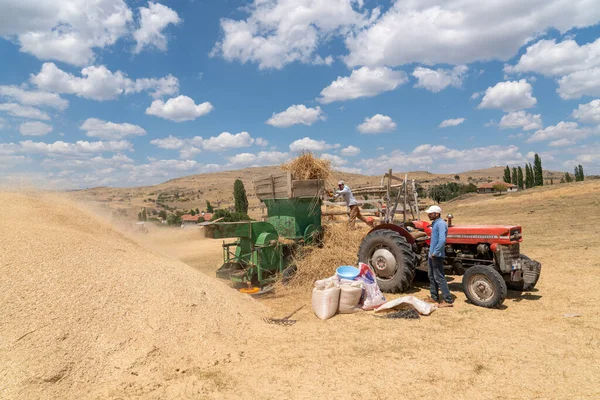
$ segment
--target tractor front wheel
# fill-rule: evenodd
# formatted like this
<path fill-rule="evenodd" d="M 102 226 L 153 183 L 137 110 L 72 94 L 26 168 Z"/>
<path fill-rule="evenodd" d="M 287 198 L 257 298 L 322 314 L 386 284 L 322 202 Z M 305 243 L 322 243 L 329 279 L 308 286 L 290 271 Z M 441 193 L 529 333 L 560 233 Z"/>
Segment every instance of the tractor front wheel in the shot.
<path fill-rule="evenodd" d="M 405 238 L 396 232 L 391 230 L 382 229 L 372 232 L 364 238 L 360 246 L 358 254 L 358 260 L 371 266 L 376 275 L 378 285 L 383 292 L 393 293 L 406 291 L 410 286 L 415 275 L 416 257 L 412 248 Z"/>
<path fill-rule="evenodd" d="M 495 308 L 502 304 L 506 297 L 507 293 L 507 287 L 505 282 L 501 275 L 490 266 L 482 265 L 476 265 L 467 269 L 462 280 L 463 289 L 467 298 L 475 305 L 488 308 Z"/>

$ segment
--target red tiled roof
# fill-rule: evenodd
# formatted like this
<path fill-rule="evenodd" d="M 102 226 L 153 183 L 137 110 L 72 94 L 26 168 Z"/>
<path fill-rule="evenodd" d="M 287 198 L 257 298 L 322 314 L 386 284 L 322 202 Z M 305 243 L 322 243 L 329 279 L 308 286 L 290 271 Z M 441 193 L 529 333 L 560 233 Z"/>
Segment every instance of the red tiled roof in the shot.
<path fill-rule="evenodd" d="M 500 184 L 505 186 L 508 188 L 516 188 L 517 186 L 510 183 L 508 183 L 501 181 L 494 181 L 492 182 L 479 184 L 477 187 L 479 189 L 493 189 L 494 186 Z"/>
<path fill-rule="evenodd" d="M 181 216 L 182 220 L 182 221 L 191 222 L 198 222 L 201 216 L 197 215 L 192 216 L 191 214 L 186 214 Z"/>
<path fill-rule="evenodd" d="M 203 215 L 204 221 L 210 221 L 213 215 L 212 213 L 206 213 Z"/>

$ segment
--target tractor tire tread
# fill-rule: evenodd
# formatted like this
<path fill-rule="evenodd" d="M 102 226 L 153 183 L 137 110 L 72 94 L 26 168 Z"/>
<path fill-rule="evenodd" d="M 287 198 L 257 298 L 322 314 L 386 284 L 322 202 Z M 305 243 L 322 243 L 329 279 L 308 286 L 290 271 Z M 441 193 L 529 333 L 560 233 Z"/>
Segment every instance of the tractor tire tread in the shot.
<path fill-rule="evenodd" d="M 507 286 L 502 276 L 496 270 L 489 266 L 485 265 L 474 265 L 466 270 L 462 280 L 463 291 L 470 302 L 471 301 L 475 305 L 487 308 L 497 308 L 503 303 L 507 295 Z M 494 295 L 491 299 L 486 302 L 483 302 L 475 298 L 471 293 L 468 287 L 468 283 L 471 277 L 477 274 L 481 274 L 487 277 L 492 283 L 495 286 Z"/>
<path fill-rule="evenodd" d="M 392 278 L 388 280 L 381 280 L 377 278 L 378 285 L 383 292 L 392 293 L 399 293 L 407 291 L 411 285 L 415 275 L 416 259 L 416 255 L 413 250 L 411 245 L 403 236 L 392 230 L 383 229 L 371 233 L 365 237 L 361 243 L 357 256 L 359 262 L 363 262 L 370 265 L 368 257 L 370 256 L 370 249 L 373 245 L 372 241 L 379 242 L 382 240 L 391 240 L 392 244 L 395 248 L 394 250 L 400 252 L 403 260 L 402 273 L 396 275 Z"/>

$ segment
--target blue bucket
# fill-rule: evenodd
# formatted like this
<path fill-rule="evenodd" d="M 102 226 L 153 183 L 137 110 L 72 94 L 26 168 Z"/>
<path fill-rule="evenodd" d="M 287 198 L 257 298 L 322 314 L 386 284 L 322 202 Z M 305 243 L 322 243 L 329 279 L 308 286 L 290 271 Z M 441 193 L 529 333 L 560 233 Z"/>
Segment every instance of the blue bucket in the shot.
<path fill-rule="evenodd" d="M 343 279 L 354 280 L 359 274 L 359 269 L 355 267 L 351 266 L 341 266 L 336 269 L 336 273 L 339 277 Z"/>

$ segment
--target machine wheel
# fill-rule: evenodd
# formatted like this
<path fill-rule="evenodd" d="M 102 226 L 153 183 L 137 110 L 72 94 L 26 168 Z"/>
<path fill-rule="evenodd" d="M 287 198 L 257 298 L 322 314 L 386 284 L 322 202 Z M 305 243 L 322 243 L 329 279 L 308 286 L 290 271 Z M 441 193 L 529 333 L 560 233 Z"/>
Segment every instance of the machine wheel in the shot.
<path fill-rule="evenodd" d="M 488 308 L 495 308 L 502 304 L 506 297 L 507 293 L 507 286 L 501 275 L 491 267 L 483 265 L 476 265 L 467 269 L 462 280 L 463 289 L 468 299 L 475 305 Z"/>
<path fill-rule="evenodd" d="M 519 282 L 515 282 L 507 281 L 506 284 L 509 289 L 515 291 L 528 291 L 533 289 L 539 280 L 541 267 L 541 263 L 531 259 L 527 256 L 522 254 L 520 256 L 523 269 L 524 273 L 531 274 L 532 282 L 526 284 L 524 280 Z"/>
<path fill-rule="evenodd" d="M 371 266 L 376 274 L 377 282 L 382 291 L 391 293 L 402 292 L 406 291 L 410 286 L 413 280 L 415 274 L 416 256 L 412 249 L 412 247 L 403 236 L 391 230 L 378 230 L 371 233 L 364 238 L 360 246 L 358 254 L 358 260 Z"/>

